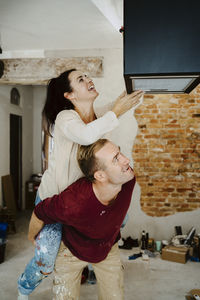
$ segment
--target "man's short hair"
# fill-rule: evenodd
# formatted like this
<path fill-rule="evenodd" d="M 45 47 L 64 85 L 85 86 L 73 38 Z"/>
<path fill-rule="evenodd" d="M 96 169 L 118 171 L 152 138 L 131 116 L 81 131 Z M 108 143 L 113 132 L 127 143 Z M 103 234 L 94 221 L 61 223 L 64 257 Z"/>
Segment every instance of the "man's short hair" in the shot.
<path fill-rule="evenodd" d="M 94 143 L 90 145 L 84 146 L 86 145 L 79 145 L 77 153 L 77 158 L 79 166 L 81 170 L 87 179 L 92 182 L 95 181 L 94 174 L 97 171 L 101 169 L 105 169 L 105 165 L 101 162 L 95 157 L 95 153 L 101 149 L 107 142 L 110 142 L 106 139 L 99 139 Z"/>

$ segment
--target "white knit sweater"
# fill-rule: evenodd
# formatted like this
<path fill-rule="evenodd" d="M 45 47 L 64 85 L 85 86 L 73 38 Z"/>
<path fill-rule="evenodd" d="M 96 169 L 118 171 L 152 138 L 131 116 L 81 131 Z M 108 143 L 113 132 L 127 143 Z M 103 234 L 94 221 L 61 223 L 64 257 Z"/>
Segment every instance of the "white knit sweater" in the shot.
<path fill-rule="evenodd" d="M 77 112 L 73 110 L 63 110 L 58 115 L 55 122 L 54 133 L 54 143 L 53 150 L 50 156 L 48 169 L 43 174 L 41 183 L 39 187 L 39 195 L 42 200 L 48 197 L 50 197 L 61 192 L 78 179 L 84 175 L 79 168 L 76 157 L 78 144 L 84 145 L 88 145 L 103 137 L 106 137 L 105 134 L 111 131 L 118 126 L 119 122 L 115 114 L 111 111 L 109 111 L 101 117 L 92 122 L 85 124 L 82 120 Z"/>

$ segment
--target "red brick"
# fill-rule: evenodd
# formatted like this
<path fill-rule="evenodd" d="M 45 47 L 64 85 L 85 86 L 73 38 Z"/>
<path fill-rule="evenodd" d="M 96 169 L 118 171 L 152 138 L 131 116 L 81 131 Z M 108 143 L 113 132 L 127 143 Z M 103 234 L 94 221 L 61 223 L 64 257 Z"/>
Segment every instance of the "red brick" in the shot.
<path fill-rule="evenodd" d="M 133 148 L 133 156 L 136 155 L 134 168 L 137 175 L 137 179 L 141 187 L 141 204 L 146 206 L 144 212 L 150 216 L 164 216 L 173 214 L 180 211 L 189 211 L 200 208 L 200 193 L 197 192 L 200 190 L 200 172 L 199 165 L 200 149 L 199 118 L 197 116 L 200 112 L 199 106 L 200 100 L 200 85 L 189 95 L 152 95 L 149 97 L 145 95 L 143 104 L 139 109 L 139 114 L 135 114 L 140 130 L 135 142 L 138 146 Z M 173 103 L 175 99 L 178 103 Z M 146 145 L 145 148 L 140 145 Z"/>

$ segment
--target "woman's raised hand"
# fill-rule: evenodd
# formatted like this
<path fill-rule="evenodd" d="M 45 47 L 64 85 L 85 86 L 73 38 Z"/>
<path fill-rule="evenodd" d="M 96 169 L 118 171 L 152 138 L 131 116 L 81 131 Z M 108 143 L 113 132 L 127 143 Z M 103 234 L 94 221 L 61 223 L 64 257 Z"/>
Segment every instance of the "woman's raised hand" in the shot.
<path fill-rule="evenodd" d="M 112 110 L 116 115 L 118 117 L 137 105 L 140 101 L 140 99 L 144 94 L 144 92 L 140 90 L 139 90 L 129 94 L 128 94 L 124 91 L 116 100 L 113 106 Z"/>

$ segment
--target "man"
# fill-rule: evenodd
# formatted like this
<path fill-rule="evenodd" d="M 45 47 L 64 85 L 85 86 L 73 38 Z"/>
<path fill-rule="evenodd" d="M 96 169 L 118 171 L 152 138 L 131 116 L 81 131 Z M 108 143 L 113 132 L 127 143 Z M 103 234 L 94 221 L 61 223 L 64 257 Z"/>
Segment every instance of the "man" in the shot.
<path fill-rule="evenodd" d="M 129 164 L 129 159 L 124 156 L 120 151 L 119 147 L 104 138 L 89 146 L 80 146 L 77 157 L 79 165 L 85 177 L 78 180 L 60 194 L 46 199 L 37 205 L 32 216 L 29 229 L 29 239 L 33 241 L 38 232 L 42 229 L 43 225 L 58 222 L 63 223 L 63 232 L 62 241 L 55 265 L 55 277 L 53 291 L 55 299 L 78 299 L 79 295 L 81 275 L 83 269 L 88 263 L 92 264 L 96 275 L 99 291 L 99 299 L 115 299 L 119 300 L 123 299 L 123 269 L 121 264 L 117 242 L 120 237 L 120 228 L 129 207 L 133 190 L 135 183 L 135 179 L 133 171 Z"/>

